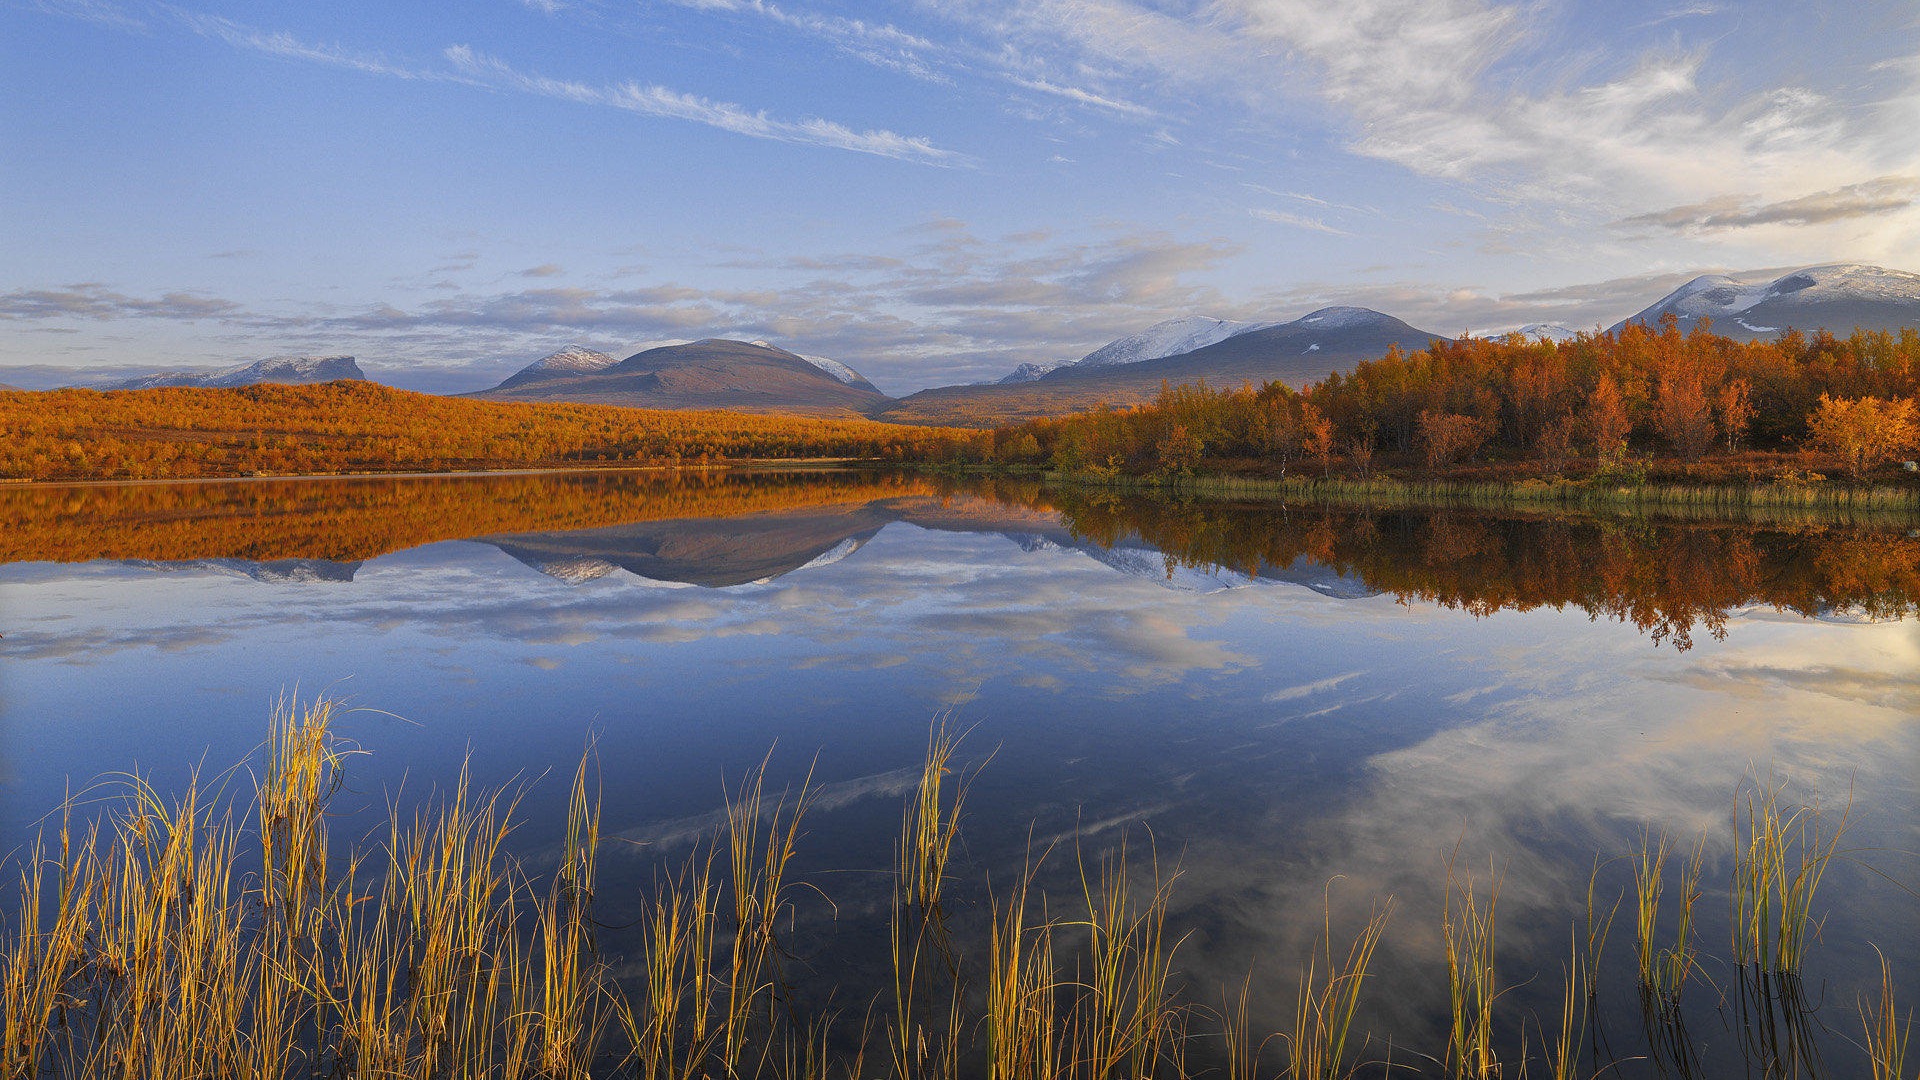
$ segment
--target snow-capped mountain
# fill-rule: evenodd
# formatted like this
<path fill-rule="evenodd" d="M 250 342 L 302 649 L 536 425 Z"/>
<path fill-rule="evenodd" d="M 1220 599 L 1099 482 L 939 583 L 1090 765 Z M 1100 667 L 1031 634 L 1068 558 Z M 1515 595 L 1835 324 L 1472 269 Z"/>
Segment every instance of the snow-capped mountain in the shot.
<path fill-rule="evenodd" d="M 1517 333 L 1529 339 L 1533 339 L 1560 342 L 1574 340 L 1578 335 L 1577 331 L 1563 325 L 1536 323 L 1521 327 Z"/>
<path fill-rule="evenodd" d="M 1920 325 L 1920 275 L 1863 264 L 1832 264 L 1802 268 L 1778 277 L 1707 275 L 1693 279 L 1650 307 L 1614 326 L 1616 331 L 1633 322 L 1655 327 L 1669 311 L 1678 317 L 1680 330 L 1688 330 L 1702 318 L 1710 318 L 1715 333 L 1746 340 L 1772 336 L 1790 328 L 1811 332 L 1822 327 L 1842 336 L 1857 328 L 1888 331 Z"/>
<path fill-rule="evenodd" d="M 1158 322 L 1135 334 L 1120 338 L 1086 355 L 1071 365 L 1080 368 L 1095 368 L 1146 361 L 1189 352 L 1243 333 L 1273 324 L 1226 321 L 1202 316 L 1186 316 Z"/>
<path fill-rule="evenodd" d="M 768 343 L 712 338 L 643 350 L 613 364 L 586 371 L 551 371 L 524 379 L 525 371 L 490 389 L 469 395 L 485 399 L 562 401 L 668 409 L 737 409 L 760 412 L 790 412 L 821 415 L 863 414 L 888 398 L 846 364 L 798 355 Z"/>
<path fill-rule="evenodd" d="M 105 390 L 130 390 L 170 387 L 230 388 L 265 383 L 290 384 L 307 384 L 343 380 L 365 380 L 353 356 L 336 356 L 278 356 L 219 369 L 166 371 L 98 384 L 95 388 Z"/>
<path fill-rule="evenodd" d="M 862 389 L 878 391 L 863 375 L 844 363 L 824 357 L 796 353 L 792 354 L 796 356 L 845 385 Z M 747 344 L 774 351 L 784 353 L 785 351 L 767 341 L 756 339 Z"/>
<path fill-rule="evenodd" d="M 869 387 L 873 386 L 865 377 L 850 367 L 838 361 L 829 358 L 804 354 L 795 354 L 848 386 Z"/>
<path fill-rule="evenodd" d="M 593 374 L 611 367 L 619 362 L 615 357 L 575 344 L 571 344 L 524 367 L 500 384 L 498 388 L 503 389 L 543 380 Z"/>
<path fill-rule="evenodd" d="M 993 385 L 1009 385 L 1033 382 L 1070 362 L 1043 362 L 1031 362 L 1020 364 L 1010 373 L 996 380 L 988 380 Z"/>

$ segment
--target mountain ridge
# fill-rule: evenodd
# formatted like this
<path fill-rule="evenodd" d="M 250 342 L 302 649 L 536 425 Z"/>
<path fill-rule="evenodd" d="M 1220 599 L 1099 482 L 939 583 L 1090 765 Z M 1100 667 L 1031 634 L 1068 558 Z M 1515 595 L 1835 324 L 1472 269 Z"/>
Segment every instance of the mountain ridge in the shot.
<path fill-rule="evenodd" d="M 721 338 L 648 348 L 606 366 L 593 359 L 583 361 L 591 370 L 551 370 L 522 378 L 552 357 L 544 358 L 492 388 L 464 396 L 489 400 L 558 401 L 671 409 L 726 409 L 828 416 L 862 416 L 888 398 L 851 367 L 821 358 L 808 358 L 767 343 Z"/>
<path fill-rule="evenodd" d="M 228 388 L 268 383 L 299 385 L 345 380 L 367 381 L 352 355 L 303 356 L 299 355 L 269 356 L 256 361 L 206 371 L 184 370 L 162 371 L 97 384 L 92 388 L 103 390 L 134 390 L 173 387 Z"/>

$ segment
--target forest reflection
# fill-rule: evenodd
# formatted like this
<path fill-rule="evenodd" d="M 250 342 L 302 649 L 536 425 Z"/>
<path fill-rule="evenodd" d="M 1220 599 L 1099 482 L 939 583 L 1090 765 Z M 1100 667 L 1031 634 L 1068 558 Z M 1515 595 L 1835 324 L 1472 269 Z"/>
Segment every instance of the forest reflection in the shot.
<path fill-rule="evenodd" d="M 1752 523 L 1675 518 L 1501 513 L 1479 509 L 1378 509 L 1243 502 L 1173 502 L 1064 493 L 1055 506 L 1072 531 L 1102 545 L 1135 535 L 1181 566 L 1223 567 L 1253 576 L 1306 560 L 1408 602 L 1433 603 L 1486 617 L 1507 609 L 1572 608 L 1632 624 L 1656 641 L 1690 649 L 1696 630 L 1721 638 L 1730 613 L 1759 604 L 1806 617 L 1905 618 L 1920 610 L 1920 536 L 1899 524 L 1819 521 Z"/>
<path fill-rule="evenodd" d="M 845 541 L 861 542 L 897 521 L 939 531 L 998 532 L 1024 541 L 1038 538 L 1098 555 L 1121 547 L 1157 551 L 1168 570 L 1191 568 L 1260 580 L 1294 580 L 1312 568 L 1409 603 L 1432 603 L 1487 617 L 1507 609 L 1570 608 L 1631 624 L 1658 642 L 1687 650 L 1700 632 L 1720 638 L 1732 613 L 1760 605 L 1806 617 L 1905 618 L 1920 611 L 1920 533 L 1910 522 L 1777 519 L 1762 523 L 1663 517 L 1560 514 L 1192 499 L 1046 486 L 1034 481 L 835 471 L 598 473 L 0 488 L 0 511 L 15 527 L 0 533 L 0 561 L 359 560 L 439 541 L 482 538 L 528 562 L 528 550 L 634 570 L 641 552 L 646 574 L 717 586 L 789 572 Z M 741 567 L 693 564 L 731 559 Z"/>

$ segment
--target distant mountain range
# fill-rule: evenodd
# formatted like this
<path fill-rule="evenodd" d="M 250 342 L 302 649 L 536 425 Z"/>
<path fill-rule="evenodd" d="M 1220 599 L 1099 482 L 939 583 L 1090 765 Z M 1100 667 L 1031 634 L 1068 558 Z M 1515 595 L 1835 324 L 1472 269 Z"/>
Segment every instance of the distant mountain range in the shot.
<path fill-rule="evenodd" d="M 1100 404 L 1131 405 L 1153 400 L 1164 382 L 1176 385 L 1203 380 L 1222 387 L 1278 381 L 1299 387 L 1383 354 L 1393 345 L 1416 351 L 1442 335 L 1420 329 L 1370 308 L 1330 307 L 1281 323 L 1238 323 L 1196 318 L 1169 320 L 1030 379 L 930 389 L 902 398 L 876 411 L 876 418 L 906 423 L 975 424 L 1080 411 Z"/>
<path fill-rule="evenodd" d="M 278 356 L 211 371 L 166 371 L 98 384 L 93 388 L 104 390 L 134 390 L 170 387 L 230 388 L 265 383 L 292 384 L 309 384 L 343 380 L 366 380 L 352 355 L 335 356 Z"/>
<path fill-rule="evenodd" d="M 1905 327 L 1920 327 L 1920 275 L 1861 264 L 1833 264 L 1799 269 L 1769 280 L 1711 275 L 1695 278 L 1651 306 L 1610 328 L 1617 331 L 1632 322 L 1653 326 L 1669 311 L 1676 316 L 1683 331 L 1710 317 L 1713 332 L 1743 341 L 1770 338 L 1790 328 L 1809 333 L 1824 327 L 1842 336 L 1857 328 L 1892 331 Z"/>
<path fill-rule="evenodd" d="M 820 569 L 855 554 L 888 525 L 902 522 L 933 531 L 1002 535 L 1027 551 L 1070 550 L 1079 552 L 1119 572 L 1175 591 L 1208 592 L 1265 584 L 1296 584 L 1335 598 L 1354 599 L 1378 593 L 1360 578 L 1321 566 L 1303 557 L 1286 566 L 1261 565 L 1254 574 L 1222 568 L 1170 566 L 1166 555 L 1137 537 L 1124 537 L 1107 546 L 1069 529 L 1054 513 L 1016 508 L 968 494 L 941 498 L 919 495 L 730 517 L 665 520 L 586 530 L 489 536 L 476 539 L 561 582 L 576 586 L 617 574 L 656 586 L 720 588 L 767 582 L 793 572 Z"/>
<path fill-rule="evenodd" d="M 620 360 L 575 345 L 537 361 L 492 388 L 468 396 L 491 400 L 560 401 L 672 409 L 726 409 L 818 415 L 865 415 L 889 399 L 855 370 L 830 359 L 802 356 L 761 341 L 747 342 L 728 339 L 708 339 L 649 349 Z"/>
<path fill-rule="evenodd" d="M 978 425 L 1151 401 L 1165 382 L 1176 385 L 1202 380 L 1219 388 L 1276 381 L 1299 387 L 1383 354 L 1392 346 L 1419 351 L 1441 335 L 1364 307 L 1327 307 L 1290 321 L 1237 322 L 1192 315 L 1163 320 L 1068 362 L 1027 362 L 995 382 L 933 388 L 892 400 L 852 367 L 835 360 L 791 352 L 766 342 L 714 338 L 647 349 L 622 359 L 574 344 L 535 361 L 489 389 L 468 396 L 491 400 L 561 401 L 675 409 L 726 409 L 828 416 L 867 416 L 896 422 Z M 1792 329 L 1849 333 L 1856 328 L 1885 331 L 1920 326 L 1920 275 L 1872 266 L 1834 263 L 1791 271 L 1696 278 L 1611 329 L 1637 323 L 1653 326 L 1671 312 L 1685 331 L 1710 317 L 1714 331 L 1741 340 L 1768 338 Z M 351 356 L 272 358 L 215 371 L 162 372 L 103 384 L 106 390 L 182 386 L 229 387 L 264 382 L 303 383 L 365 378 Z M 1525 337 L 1570 340 L 1577 332 L 1559 324 L 1532 324 L 1517 331 Z"/>

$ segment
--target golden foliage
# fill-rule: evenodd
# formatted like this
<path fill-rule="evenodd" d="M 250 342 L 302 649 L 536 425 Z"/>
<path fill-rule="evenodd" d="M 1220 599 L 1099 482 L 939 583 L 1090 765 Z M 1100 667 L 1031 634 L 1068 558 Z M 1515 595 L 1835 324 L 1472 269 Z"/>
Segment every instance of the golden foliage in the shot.
<path fill-rule="evenodd" d="M 1072 471 L 1109 470 L 1136 475 L 1183 471 L 1267 471 L 1285 475 L 1295 457 L 1313 457 L 1323 470 L 1342 448 L 1351 467 L 1370 468 L 1376 451 L 1433 468 L 1473 454 L 1478 445 L 1466 435 L 1481 433 L 1488 457 L 1529 462 L 1529 471 L 1558 471 L 1579 444 L 1607 463 L 1630 447 L 1691 463 L 1721 445 L 1733 454 L 1744 441 L 1769 452 L 1812 446 L 1848 457 L 1855 440 L 1830 440 L 1812 425 L 1821 399 L 1902 401 L 1920 395 L 1920 331 L 1858 332 L 1849 337 L 1787 333 L 1775 341 L 1736 342 L 1699 327 L 1683 335 L 1671 321 L 1657 329 L 1635 326 L 1561 341 L 1509 338 L 1437 341 L 1418 353 L 1394 350 L 1297 393 L 1279 383 L 1221 391 L 1202 384 L 1164 389 L 1155 402 L 1007 425 L 994 432 L 994 459 Z M 1889 451 L 1864 454 L 1861 467 L 1885 460 Z"/>
<path fill-rule="evenodd" d="M 14 526 L 0 532 L 0 561 L 177 560 L 209 558 L 359 560 L 439 541 L 509 533 L 573 530 L 657 520 L 728 517 L 834 505 L 859 506 L 877 499 L 938 495 L 942 489 L 924 478 L 866 473 L 757 473 L 749 477 L 720 470 L 646 473 L 608 471 L 498 477 L 362 478 L 327 480 L 263 480 L 178 484 L 0 487 L 0 514 Z"/>
<path fill-rule="evenodd" d="M 717 411 L 645 410 L 611 406 L 495 402 L 417 394 L 357 380 L 305 386 L 261 385 L 232 389 L 178 388 L 108 392 L 75 389 L 43 392 L 0 392 L 0 479 L 136 479 L 465 470 L 606 464 L 693 464 L 761 458 L 966 459 L 977 455 L 986 440 L 984 433 L 845 420 Z"/>

